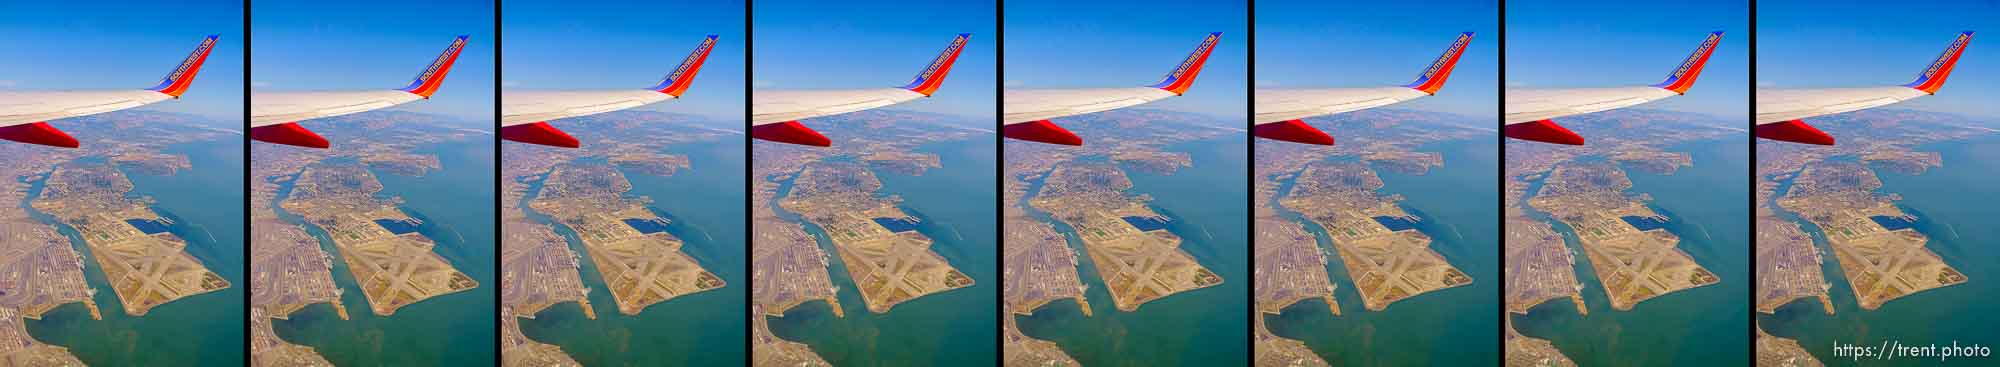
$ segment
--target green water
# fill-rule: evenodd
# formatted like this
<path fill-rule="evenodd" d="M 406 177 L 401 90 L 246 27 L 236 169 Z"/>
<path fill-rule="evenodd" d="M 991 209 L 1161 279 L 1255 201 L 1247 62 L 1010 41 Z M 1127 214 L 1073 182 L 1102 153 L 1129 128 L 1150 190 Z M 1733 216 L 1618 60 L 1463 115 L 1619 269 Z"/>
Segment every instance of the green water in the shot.
<path fill-rule="evenodd" d="M 379 195 L 403 197 L 402 210 L 424 222 L 418 231 L 438 243 L 433 250 L 480 284 L 471 290 L 439 296 L 400 308 L 394 315 L 385 317 L 373 314 L 346 265 L 322 229 L 307 225 L 307 232 L 320 239 L 322 250 L 333 256 L 335 284 L 346 291 L 341 300 L 352 320 L 340 320 L 329 305 L 317 304 L 295 313 L 287 320 L 275 320 L 273 325 L 280 337 L 292 343 L 312 347 L 334 364 L 344 366 L 495 365 L 496 281 L 495 273 L 494 188 L 495 171 L 492 139 L 474 137 L 469 140 L 446 142 L 416 152 L 437 155 L 444 168 L 418 177 L 401 176 L 378 170 L 371 170 L 386 187 Z M 285 214 L 288 219 L 297 222 L 297 217 Z"/>
<path fill-rule="evenodd" d="M 71 239 L 72 245 L 84 258 L 86 282 L 99 291 L 93 298 L 100 308 L 104 320 L 91 320 L 87 309 L 80 303 L 61 306 L 40 320 L 25 320 L 27 330 L 38 341 L 66 347 L 83 362 L 93 365 L 238 365 L 244 363 L 244 324 L 246 319 L 242 302 L 246 288 L 243 252 L 243 166 L 241 138 L 229 138 L 170 146 L 165 152 L 187 155 L 193 168 L 179 171 L 171 176 L 155 176 L 120 167 L 122 172 L 136 185 L 131 195 L 155 197 L 154 210 L 176 222 L 169 230 L 189 243 L 186 251 L 232 284 L 228 289 L 188 297 L 155 307 L 142 317 L 127 316 L 88 246 L 81 242 L 73 228 L 61 224 L 58 231 Z M 54 219 L 37 214 L 52 224 Z"/>
<path fill-rule="evenodd" d="M 1498 174 L 1497 149 L 1491 139 L 1428 144 L 1416 150 L 1443 153 L 1446 164 L 1419 176 L 1376 167 L 1385 184 L 1383 192 L 1404 195 L 1401 206 L 1422 218 L 1417 229 L 1433 238 L 1431 248 L 1443 255 L 1448 262 L 1475 279 L 1472 284 L 1423 294 L 1391 304 L 1384 311 L 1368 311 L 1339 257 L 1332 255 L 1332 242 L 1317 225 L 1304 221 L 1330 259 L 1326 269 L 1337 284 L 1335 298 L 1344 314 L 1334 317 L 1321 300 L 1313 299 L 1287 307 L 1282 315 L 1266 315 L 1267 326 L 1277 335 L 1300 340 L 1333 365 L 1392 366 L 1421 365 L 1491 365 L 1499 363 L 1497 297 L 1500 285 L 1497 192 L 1492 188 Z M 1301 220 L 1296 213 L 1285 211 L 1293 220 Z"/>
<path fill-rule="evenodd" d="M 1120 312 L 1071 227 L 1051 221 L 1069 240 L 1069 244 L 1079 255 L 1079 273 L 1088 287 L 1085 297 L 1091 301 L 1093 317 L 1084 317 L 1073 300 L 1060 300 L 1044 306 L 1030 316 L 1018 316 L 1017 325 L 1030 337 L 1056 342 L 1065 353 L 1087 366 L 1215 366 L 1242 365 L 1249 358 L 1249 291 L 1250 287 L 1248 233 L 1248 165 L 1245 137 L 1238 135 L 1174 145 L 1167 150 L 1191 153 L 1195 165 L 1170 175 L 1157 175 L 1126 167 L 1134 185 L 1129 193 L 1152 195 L 1151 207 L 1170 218 L 1168 230 L 1184 239 L 1180 247 L 1225 280 L 1221 285 L 1184 292 L 1146 303 L 1134 312 Z"/>
<path fill-rule="evenodd" d="M 1679 248 L 1721 279 L 1720 283 L 1675 292 L 1641 302 L 1629 311 L 1613 310 L 1571 228 L 1556 221 L 1554 226 L 1578 258 L 1576 274 L 1584 286 L 1583 296 L 1590 315 L 1579 316 L 1570 302 L 1558 299 L 1537 305 L 1526 315 L 1513 315 L 1516 329 L 1525 335 L 1551 340 L 1557 349 L 1581 366 L 1637 366 L 1740 365 L 1749 359 L 1749 288 L 1752 283 L 1749 268 L 1749 217 L 1748 147 L 1741 137 L 1680 144 L 1667 150 L 1691 153 L 1694 164 L 1667 175 L 1652 174 L 1632 166 L 1624 167 L 1634 186 L 1629 192 L 1651 194 L 1653 210 L 1671 218 L 1666 229 L 1680 237 Z M 1536 217 L 1547 220 L 1546 214 L 1530 210 Z"/>
<path fill-rule="evenodd" d="M 937 154 L 943 166 L 914 177 L 885 170 L 875 170 L 884 185 L 881 193 L 902 196 L 901 208 L 923 220 L 917 230 L 935 241 L 931 248 L 959 270 L 975 280 L 974 286 L 924 296 L 898 305 L 884 315 L 869 312 L 828 239 L 818 227 L 807 223 L 806 229 L 829 255 L 829 268 L 845 318 L 836 318 L 824 302 L 810 302 L 790 310 L 785 317 L 770 318 L 771 332 L 786 340 L 803 342 L 823 358 L 837 366 L 958 366 L 991 365 L 998 359 L 998 289 L 996 213 L 997 191 L 994 186 L 997 163 L 992 135 L 976 136 L 971 139 L 925 144 L 916 151 Z"/>
<path fill-rule="evenodd" d="M 564 226 L 555 227 L 581 259 L 581 274 L 598 319 L 587 319 L 577 303 L 561 303 L 520 322 L 524 334 L 533 340 L 556 345 L 585 366 L 662 366 L 667 365 L 708 366 L 741 365 L 747 362 L 743 352 L 747 322 L 744 226 L 745 213 L 743 141 L 739 138 L 717 142 L 670 146 L 667 153 L 688 155 L 692 166 L 668 176 L 647 175 L 628 170 L 620 170 L 634 186 L 628 195 L 651 197 L 654 211 L 672 220 L 667 231 L 684 241 L 683 251 L 696 259 L 703 268 L 725 280 L 724 288 L 683 296 L 650 306 L 634 316 L 617 312 L 615 300 L 574 231 Z M 530 214 L 539 220 L 548 220 L 544 215 Z"/>
<path fill-rule="evenodd" d="M 1771 315 L 1757 314 L 1757 320 L 1766 331 L 1776 336 L 1796 339 L 1810 352 L 1827 365 L 1938 365 L 1939 359 L 1858 360 L 1833 354 L 1835 344 L 1859 344 L 1879 348 L 1884 341 L 1910 346 L 1979 344 L 1990 349 L 2000 343 L 2000 319 L 1993 317 L 1992 295 L 2000 294 L 2000 248 L 1990 245 L 2000 240 L 2000 227 L 1991 226 L 1992 218 L 2000 217 L 2000 206 L 1994 205 L 1994 198 L 2000 198 L 2000 188 L 1990 184 L 2000 165 L 2000 138 L 1990 136 L 1971 140 L 1926 144 L 1916 150 L 1940 152 L 1945 165 L 1915 176 L 1882 169 L 1875 170 L 1885 184 L 1878 192 L 1899 194 L 1905 198 L 1897 203 L 1905 212 L 1919 217 L 1915 228 L 1930 238 L 1926 246 L 1969 278 L 1969 282 L 1920 292 L 1890 301 L 1873 311 L 1860 309 L 1845 276 L 1819 230 L 1808 222 L 1798 221 L 1813 238 L 1822 258 L 1825 278 L 1832 284 L 1830 294 L 1836 314 L 1826 316 L 1820 304 L 1807 298 L 1787 304 Z M 1945 360 L 1942 365 L 1992 365 L 1995 357 Z"/>

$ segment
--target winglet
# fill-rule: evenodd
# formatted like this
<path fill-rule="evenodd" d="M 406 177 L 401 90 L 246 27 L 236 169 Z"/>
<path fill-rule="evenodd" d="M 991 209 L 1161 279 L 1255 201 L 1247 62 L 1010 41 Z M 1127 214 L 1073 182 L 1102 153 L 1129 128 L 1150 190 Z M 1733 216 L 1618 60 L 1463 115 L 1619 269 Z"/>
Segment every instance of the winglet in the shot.
<path fill-rule="evenodd" d="M 815 131 L 810 129 L 795 121 L 788 121 L 784 122 L 752 126 L 751 137 L 758 139 L 777 142 L 822 147 L 828 147 L 832 144 L 829 139 Z"/>
<path fill-rule="evenodd" d="M 1568 145 L 1584 145 L 1586 141 L 1582 137 L 1559 125 L 1550 120 L 1546 120 L 1518 123 L 1504 126 L 1503 135 L 1510 138 L 1548 143 Z"/>
<path fill-rule="evenodd" d="M 254 127 L 251 130 L 251 139 L 271 143 L 312 148 L 326 149 L 330 146 L 329 142 L 322 137 L 300 126 L 295 122 Z"/>
<path fill-rule="evenodd" d="M 1331 146 L 1335 143 L 1334 138 L 1319 129 L 1314 128 L 1300 120 L 1296 119 L 1270 123 L 1260 124 L 1253 127 L 1253 136 L 1276 140 L 1307 144 Z"/>
<path fill-rule="evenodd" d="M 24 143 L 65 148 L 76 148 L 80 146 L 79 142 L 72 137 L 56 129 L 44 122 L 12 125 L 0 127 L 0 139 Z"/>
<path fill-rule="evenodd" d="M 1723 31 L 1715 31 L 1710 33 L 1697 49 L 1688 56 L 1665 80 L 1652 86 L 1672 91 L 1678 94 L 1684 94 L 1693 85 L 1713 50 L 1719 44 Z"/>
<path fill-rule="evenodd" d="M 409 85 L 400 89 L 407 92 L 418 95 L 426 99 L 430 98 L 439 88 L 455 61 L 466 44 L 468 36 L 460 35 L 427 67 L 415 77 Z"/>
<path fill-rule="evenodd" d="M 1473 37 L 1474 32 L 1462 32 L 1451 45 L 1412 82 L 1404 86 L 1433 96 L 1444 85 L 1460 56 Z"/>
<path fill-rule="evenodd" d="M 1008 138 L 1052 144 L 1075 146 L 1082 146 L 1082 139 L 1073 133 L 1054 124 L 1047 120 L 1039 120 L 1029 122 L 1017 123 L 1003 126 L 1002 135 Z"/>
<path fill-rule="evenodd" d="M 914 78 L 907 84 L 901 88 L 922 94 L 929 97 L 940 87 L 961 51 L 969 40 L 970 33 L 959 33 L 945 49 L 941 52 Z"/>
<path fill-rule="evenodd" d="M 706 37 L 684 60 L 677 68 L 658 83 L 649 89 L 677 97 L 681 96 L 691 83 L 718 39 L 716 35 L 711 34 Z"/>
<path fill-rule="evenodd" d="M 568 148 L 580 148 L 579 140 L 549 125 L 545 122 L 535 122 L 535 123 L 507 126 L 501 127 L 501 138 L 512 141 L 541 145 Z"/>
<path fill-rule="evenodd" d="M 1934 94 L 1944 83 L 1964 50 L 1968 45 L 1974 33 L 1973 31 L 1964 31 L 1956 37 L 1952 43 L 1913 81 L 1903 86 L 1923 91 L 1928 94 Z"/>
<path fill-rule="evenodd" d="M 155 86 L 147 89 L 178 98 L 186 91 L 218 40 L 218 35 L 208 35 L 193 51 Z"/>
<path fill-rule="evenodd" d="M 1185 60 L 1170 72 L 1159 82 L 1150 87 L 1164 90 L 1182 96 L 1195 80 L 1213 49 L 1219 42 L 1221 32 L 1211 32 Z"/>

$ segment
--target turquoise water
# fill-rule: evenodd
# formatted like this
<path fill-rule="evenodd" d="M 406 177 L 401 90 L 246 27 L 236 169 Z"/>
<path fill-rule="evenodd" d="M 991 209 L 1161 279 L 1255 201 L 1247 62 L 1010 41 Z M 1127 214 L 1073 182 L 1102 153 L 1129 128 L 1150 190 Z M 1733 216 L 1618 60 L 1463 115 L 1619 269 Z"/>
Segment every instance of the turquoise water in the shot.
<path fill-rule="evenodd" d="M 187 155 L 193 167 L 170 176 L 147 175 L 136 170 L 121 169 L 136 186 L 132 194 L 155 197 L 154 210 L 176 222 L 167 229 L 190 243 L 186 251 L 231 283 L 229 288 L 177 300 L 154 308 L 142 317 L 128 317 L 105 278 L 104 272 L 73 229 L 63 224 L 59 231 L 72 239 L 72 246 L 84 257 L 86 281 L 98 291 L 93 300 L 99 305 L 104 320 L 92 320 L 82 304 L 63 305 L 40 320 L 26 320 L 26 328 L 35 339 L 67 348 L 83 362 L 93 365 L 239 365 L 244 363 L 244 298 L 247 287 L 243 254 L 243 173 L 242 140 L 236 136 L 221 139 L 169 146 L 166 152 Z"/>
<path fill-rule="evenodd" d="M 938 154 L 943 166 L 913 177 L 879 169 L 876 174 L 884 183 L 881 193 L 901 196 L 904 211 L 922 219 L 917 230 L 935 241 L 931 249 L 947 259 L 953 266 L 975 280 L 974 286 L 932 294 L 897 305 L 886 314 L 870 313 L 842 263 L 819 227 L 809 224 L 805 226 L 829 255 L 830 271 L 845 318 L 835 318 L 825 302 L 810 302 L 790 310 L 785 317 L 770 318 L 771 331 L 783 339 L 802 342 L 836 366 L 957 366 L 992 365 L 998 358 L 998 283 L 996 215 L 997 190 L 994 186 L 997 163 L 992 135 L 976 136 L 971 139 L 925 144 L 916 151 Z"/>
<path fill-rule="evenodd" d="M 438 243 L 433 250 L 480 284 L 476 289 L 435 297 L 398 309 L 394 315 L 385 317 L 373 314 L 347 267 L 323 231 L 312 225 L 306 230 L 321 241 L 322 250 L 333 256 L 335 284 L 346 291 L 341 300 L 352 320 L 340 320 L 328 305 L 313 305 L 290 316 L 291 320 L 276 320 L 273 325 L 280 337 L 292 343 L 312 347 L 335 365 L 495 365 L 496 277 L 493 180 L 495 176 L 492 138 L 475 138 L 442 143 L 416 152 L 437 155 L 444 168 L 418 177 L 401 176 L 380 170 L 371 170 L 385 186 L 380 195 L 403 197 L 403 211 L 423 222 L 417 230 Z M 297 216 L 284 215 L 296 223 Z"/>
<path fill-rule="evenodd" d="M 1890 170 L 1875 170 L 1885 185 L 1879 192 L 1901 194 L 1904 199 L 1896 203 L 1906 212 L 1918 218 L 1913 227 L 1930 238 L 1926 246 L 1970 279 L 1967 283 L 1925 291 L 1890 301 L 1873 311 L 1860 309 L 1842 271 L 1817 227 L 1800 220 L 1822 255 L 1825 278 L 1832 284 L 1830 295 L 1837 313 L 1827 316 L 1817 301 L 1799 300 L 1780 307 L 1775 314 L 1757 314 L 1757 321 L 1772 335 L 1796 339 L 1813 355 L 1829 365 L 1857 364 L 1852 358 L 1834 356 L 1834 343 L 1878 346 L 1887 341 L 1909 346 L 1977 344 L 1991 349 L 2000 343 L 2000 318 L 1992 317 L 1992 296 L 2000 293 L 2000 247 L 1990 245 L 2000 240 L 2000 227 L 1991 226 L 1992 218 L 2000 217 L 2000 206 L 1993 205 L 1993 198 L 2000 198 L 2000 187 L 1988 184 L 2000 169 L 2000 138 L 1986 137 L 1972 140 L 1927 144 L 1917 150 L 1941 152 L 1944 166 L 1914 176 Z M 1880 361 L 1870 359 L 1858 363 L 1873 365 L 1937 365 L 1937 359 Z M 1994 360 L 1990 359 L 1948 359 L 1943 365 L 1991 365 Z"/>
<path fill-rule="evenodd" d="M 1090 300 L 1093 317 L 1084 317 L 1073 300 L 1060 300 L 1040 308 L 1032 316 L 1018 316 L 1017 324 L 1027 336 L 1056 342 L 1062 350 L 1086 366 L 1219 366 L 1243 364 L 1249 358 L 1249 269 L 1247 183 L 1248 165 L 1245 137 L 1237 135 L 1170 146 L 1169 150 L 1191 153 L 1195 165 L 1170 175 L 1160 175 L 1126 167 L 1133 182 L 1132 194 L 1149 194 L 1155 199 L 1149 204 L 1158 212 L 1169 217 L 1168 230 L 1184 239 L 1180 247 L 1225 280 L 1221 285 L 1179 293 L 1144 304 L 1135 312 L 1120 312 L 1071 227 L 1051 220 L 1079 255 L 1079 273 L 1088 287 L 1085 297 Z"/>
<path fill-rule="evenodd" d="M 1268 328 L 1275 334 L 1299 340 L 1334 365 L 1490 365 L 1499 363 L 1497 297 L 1501 281 L 1498 261 L 1497 194 L 1492 188 L 1498 173 L 1497 152 L 1491 139 L 1427 144 L 1417 150 L 1443 153 L 1446 164 L 1423 175 L 1410 175 L 1387 169 L 1377 169 L 1385 184 L 1383 192 L 1403 195 L 1402 208 L 1422 218 L 1413 226 L 1434 239 L 1430 247 L 1474 280 L 1472 284 L 1423 294 L 1391 304 L 1384 311 L 1368 311 L 1323 229 L 1309 222 L 1305 222 L 1329 257 L 1328 272 L 1337 285 L 1335 298 L 1344 314 L 1335 316 L 1328 312 L 1323 301 L 1315 299 L 1289 306 L 1282 315 L 1266 315 Z M 1286 211 L 1288 217 L 1299 220 L 1298 214 Z"/>
<path fill-rule="evenodd" d="M 1682 238 L 1678 247 L 1720 278 L 1721 283 L 1679 291 L 1641 302 L 1630 311 L 1614 311 L 1570 228 L 1556 221 L 1554 226 L 1578 258 L 1577 275 L 1584 286 L 1583 296 L 1590 315 L 1579 316 L 1570 302 L 1558 299 L 1537 305 L 1526 315 L 1513 315 L 1516 329 L 1528 336 L 1547 339 L 1579 365 L 1661 366 L 1704 365 L 1740 365 L 1749 358 L 1749 287 L 1753 284 L 1749 269 L 1749 204 L 1748 149 L 1742 137 L 1679 144 L 1667 150 L 1691 153 L 1694 164 L 1667 175 L 1652 174 L 1632 166 L 1623 167 L 1635 186 L 1629 192 L 1651 194 L 1653 210 L 1669 217 L 1666 229 Z M 1538 218 L 1547 219 L 1545 214 L 1532 211 Z"/>
<path fill-rule="evenodd" d="M 704 366 L 743 365 L 747 360 L 742 351 L 748 325 L 744 298 L 748 289 L 744 243 L 744 158 L 742 139 L 725 139 L 721 142 L 670 146 L 668 153 L 688 155 L 692 166 L 668 176 L 656 176 L 620 169 L 634 187 L 627 195 L 651 197 L 651 209 L 672 221 L 665 229 L 685 242 L 682 251 L 695 258 L 705 269 L 725 280 L 724 288 L 683 296 L 651 306 L 631 317 L 618 312 L 617 303 L 573 231 L 563 226 L 556 227 L 580 258 L 583 283 L 592 289 L 589 297 L 598 319 L 586 319 L 577 303 L 561 303 L 537 314 L 537 319 L 520 321 L 524 333 L 533 340 L 556 345 L 585 366 L 658 366 L 669 365 Z M 541 221 L 545 216 L 530 214 Z"/>

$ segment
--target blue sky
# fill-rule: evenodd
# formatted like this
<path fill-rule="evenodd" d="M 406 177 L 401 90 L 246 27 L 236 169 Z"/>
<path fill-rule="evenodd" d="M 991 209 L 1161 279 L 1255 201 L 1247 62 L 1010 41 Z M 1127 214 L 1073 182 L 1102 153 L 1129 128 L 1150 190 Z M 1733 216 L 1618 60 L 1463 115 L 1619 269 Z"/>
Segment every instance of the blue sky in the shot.
<path fill-rule="evenodd" d="M 491 1 L 407 1 L 357 0 L 353 1 L 261 1 L 251 8 L 253 35 L 252 89 L 273 91 L 394 89 L 404 87 L 460 34 L 471 36 L 438 92 L 431 99 L 398 106 L 390 109 L 446 115 L 470 121 L 494 121 L 494 7 Z"/>
<path fill-rule="evenodd" d="M 680 99 L 636 108 L 642 110 L 699 115 L 724 121 L 742 121 L 744 114 L 744 79 L 745 43 L 744 4 L 740 1 L 648 1 L 591 3 L 586 5 L 564 0 L 510 0 L 503 2 L 502 90 L 595 89 L 633 89 L 651 86 L 673 70 L 707 34 L 718 34 L 718 41 L 696 78 Z"/>
<path fill-rule="evenodd" d="M 1243 1 L 1128 1 L 1014 0 L 1005 2 L 1006 25 L 1005 86 L 1010 89 L 1132 87 L 1155 84 L 1188 55 L 1209 32 L 1223 32 L 1223 36 L 1191 88 L 1184 95 L 1140 106 L 1239 119 L 1247 116 L 1247 10 Z"/>
<path fill-rule="evenodd" d="M 907 83 L 961 32 L 972 34 L 942 86 L 932 97 L 887 108 L 949 114 L 988 120 L 995 119 L 996 5 L 991 1 L 830 1 L 762 0 L 752 2 L 753 50 L 752 87 L 760 90 L 843 89 L 898 87 Z"/>
<path fill-rule="evenodd" d="M 2000 117 L 2000 108 L 1992 103 L 2000 94 L 2000 42 L 2000 5 L 1965 1 L 1943 2 L 1907 1 L 1854 3 L 1814 1 L 1810 2 L 1765 0 L 1758 3 L 1758 87 L 1765 88 L 1861 87 L 1902 85 L 1914 79 L 1960 31 L 1978 31 L 1943 87 L 1934 95 L 1886 107 L 1955 113 L 1986 117 Z"/>
<path fill-rule="evenodd" d="M 217 0 L 175 4 L 135 1 L 0 1 L 0 45 L 5 45 L 13 56 L 0 58 L 0 90 L 144 89 L 152 86 L 179 64 L 207 35 L 218 34 L 219 39 L 190 88 L 180 100 L 157 103 L 139 109 L 195 114 L 226 122 L 242 122 L 243 29 L 241 1 Z"/>
<path fill-rule="evenodd" d="M 1747 1 L 1647 1 L 1643 2 L 1518 0 L 1506 3 L 1507 53 L 1507 88 L 1529 88 L 1604 87 L 1648 85 L 1660 82 L 1703 41 L 1709 31 L 1726 32 L 1693 87 L 1684 95 L 1644 104 L 1636 108 L 1660 109 L 1749 119 L 1749 6 Z"/>
<path fill-rule="evenodd" d="M 1498 4 L 1490 0 L 1437 2 L 1258 1 L 1256 5 L 1257 23 L 1256 75 L 1258 88 L 1372 87 L 1406 85 L 1443 52 L 1461 32 L 1476 32 L 1444 87 L 1437 95 L 1390 107 L 1492 118 L 1498 112 Z"/>

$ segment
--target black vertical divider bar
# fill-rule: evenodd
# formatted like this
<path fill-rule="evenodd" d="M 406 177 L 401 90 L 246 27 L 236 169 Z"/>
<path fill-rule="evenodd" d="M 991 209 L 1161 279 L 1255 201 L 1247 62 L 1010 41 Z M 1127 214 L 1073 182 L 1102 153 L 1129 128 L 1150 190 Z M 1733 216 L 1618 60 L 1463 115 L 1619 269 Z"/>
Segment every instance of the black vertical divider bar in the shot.
<path fill-rule="evenodd" d="M 1001 229 L 995 233 L 996 252 L 994 258 L 1003 278 L 996 281 L 1000 286 L 994 288 L 995 302 L 999 303 L 995 335 L 996 350 L 1002 351 L 995 364 L 1005 364 L 1005 326 L 1008 318 L 1013 316 L 1005 304 L 1005 247 L 1005 184 L 1006 174 L 1005 139 L 1000 131 L 995 131 L 995 166 L 994 187 L 996 191 L 994 210 L 994 228 Z M 995 16 L 994 40 L 995 60 L 994 64 L 995 72 L 994 84 L 995 94 L 995 126 L 1001 126 L 1004 121 L 1004 83 L 1004 0 L 996 0 L 994 12 Z"/>
<path fill-rule="evenodd" d="M 756 269 L 750 269 L 750 260 L 755 253 L 750 253 L 750 241 L 756 241 L 756 232 L 752 226 L 756 217 L 756 207 L 751 207 L 750 193 L 754 193 L 758 178 L 749 173 L 756 171 L 756 156 L 750 155 L 750 146 L 756 144 L 756 140 L 750 140 L 750 104 L 752 104 L 750 80 L 750 70 L 752 55 L 751 50 L 756 50 L 756 39 L 749 35 L 756 26 L 750 26 L 751 11 L 750 0 L 744 0 L 744 244 L 744 277 L 756 277 Z M 750 299 L 750 287 L 754 287 L 755 279 L 745 279 L 744 284 L 744 314 L 749 316 L 741 318 L 744 323 L 744 365 L 749 365 L 753 355 L 749 348 L 756 343 L 756 332 L 752 327 L 757 324 L 752 322 L 757 317 L 765 317 L 756 313 L 750 313 L 750 306 L 755 304 L 757 299 Z"/>
<path fill-rule="evenodd" d="M 501 87 L 503 75 L 501 62 L 502 42 L 501 23 L 502 17 L 501 0 L 494 0 L 493 13 L 493 106 L 493 157 L 495 164 L 493 187 L 493 198 L 494 213 L 492 229 L 499 240 L 492 244 L 495 255 L 492 260 L 497 273 L 505 274 L 500 253 L 500 241 L 504 241 L 504 236 L 498 236 L 501 230 L 503 211 L 499 195 L 503 190 L 502 185 L 504 164 L 502 164 L 502 141 L 500 137 L 499 126 L 502 98 Z M 497 316 L 494 320 L 494 348 L 492 352 L 495 361 L 502 361 L 501 351 L 504 340 L 504 315 L 498 315 L 501 309 L 501 292 L 497 290 L 493 293 L 493 306 Z M 498 278 L 490 280 L 495 286 L 504 287 Z"/>
<path fill-rule="evenodd" d="M 1505 340 L 1510 316 L 1505 306 L 1506 300 L 1506 243 L 1506 207 L 1505 203 L 1507 172 L 1506 153 L 1504 132 L 1500 132 L 1495 137 L 1497 143 L 1495 148 L 1500 154 L 1498 173 L 1495 178 L 1495 196 L 1497 209 L 1495 219 L 1500 236 L 1495 251 L 1500 262 L 1501 274 L 1495 278 L 1500 280 L 1495 296 L 1497 311 L 1501 319 L 1496 328 L 1496 338 L 1493 346 L 1501 360 L 1496 362 L 1505 361 Z M 1500 0 L 1496 9 L 1497 25 L 1497 58 L 1496 109 L 1496 121 L 1505 117 L 1506 93 L 1506 41 L 1505 0 Z M 1504 131 L 1504 120 L 1501 126 Z"/>
<path fill-rule="evenodd" d="M 1256 211 L 1254 199 L 1255 195 L 1256 138 L 1247 130 L 1244 135 L 1246 142 L 1246 171 L 1244 175 L 1246 186 L 1246 195 L 1243 199 L 1246 207 L 1246 225 L 1245 252 L 1252 276 L 1255 277 L 1255 242 L 1257 233 L 1255 215 Z M 1246 0 L 1246 56 L 1245 99 L 1246 103 L 1245 126 L 1254 128 L 1255 102 L 1255 59 L 1256 25 L 1255 20 L 1256 8 L 1253 0 Z M 1252 351 L 1245 356 L 1246 365 L 1255 365 L 1255 351 L 1256 319 L 1259 315 L 1255 303 L 1255 279 L 1249 279 L 1251 287 L 1247 287 L 1245 302 L 1249 302 L 1248 317 L 1245 321 L 1246 333 L 1243 340 L 1246 344 L 1246 350 Z"/>
<path fill-rule="evenodd" d="M 1749 309 L 1746 325 L 1749 337 L 1745 347 L 1747 351 L 1745 365 L 1754 364 L 1756 359 L 1756 335 L 1758 327 L 1755 320 L 1758 313 L 1755 308 L 1756 290 L 1754 279 L 1757 279 L 1755 264 L 1757 264 L 1755 245 L 1757 226 L 1756 213 L 1757 199 L 1756 195 L 1757 165 L 1757 137 L 1752 133 L 1746 135 L 1750 157 L 1747 167 L 1746 188 L 1750 194 L 1746 209 L 1749 232 L 1747 238 L 1753 241 L 1746 248 L 1747 257 L 1751 266 L 1750 272 L 1753 285 L 1747 289 L 1743 305 Z M 1748 99 L 1746 120 L 1753 122 L 1754 129 L 1756 97 L 1756 38 L 1757 34 L 1756 19 L 1756 0 L 1750 0 L 1747 20 L 1748 48 L 1748 58 L 1749 80 L 1745 86 L 1748 90 Z"/>
<path fill-rule="evenodd" d="M 252 257 L 250 242 L 253 238 L 250 234 L 252 205 L 249 199 L 252 185 L 250 148 L 252 143 L 249 137 L 251 92 L 250 21 L 250 2 L 244 1 L 242 13 L 242 58 L 242 123 L 244 128 L 241 152 L 245 162 L 243 166 L 244 202 L 243 200 L 244 215 L 241 222 L 244 242 L 242 246 L 243 255 L 242 273 L 246 279 L 241 286 L 250 287 L 248 279 L 251 275 L 249 261 Z M 244 318 L 243 323 L 243 351 L 246 366 L 250 363 L 251 342 L 253 337 L 252 326 L 249 319 L 251 305 L 250 288 L 245 288 L 242 302 Z"/>
<path fill-rule="evenodd" d="M 754 219 L 752 199 L 748 196 L 754 192 L 754 183 L 758 178 L 754 176 L 755 158 L 752 154 L 753 141 L 749 130 L 752 113 L 753 65 L 752 6 L 752 0 L 744 0 L 743 29 L 744 58 L 743 73 L 743 128 L 743 153 L 746 158 L 743 172 L 745 197 L 744 202 L 743 243 L 744 259 L 743 265 L 746 278 L 756 276 L 751 266 L 752 252 L 751 242 L 755 240 L 753 227 Z M 743 295 L 745 302 L 742 317 L 745 329 L 754 329 L 754 319 L 763 316 L 749 312 L 754 302 L 751 287 L 755 286 L 754 280 L 746 279 Z M 743 342 L 744 366 L 752 365 L 754 330 L 746 330 Z"/>

